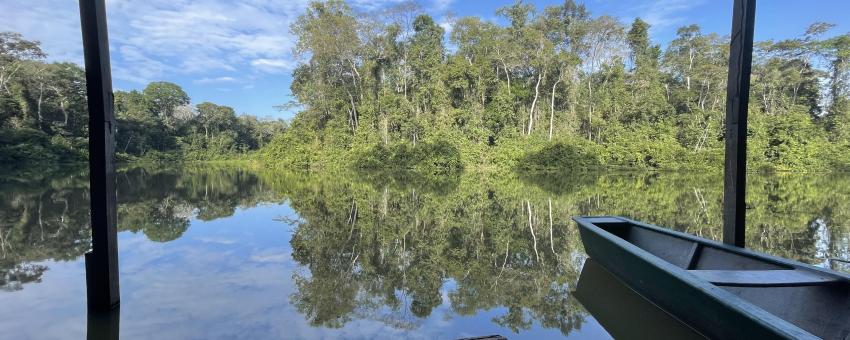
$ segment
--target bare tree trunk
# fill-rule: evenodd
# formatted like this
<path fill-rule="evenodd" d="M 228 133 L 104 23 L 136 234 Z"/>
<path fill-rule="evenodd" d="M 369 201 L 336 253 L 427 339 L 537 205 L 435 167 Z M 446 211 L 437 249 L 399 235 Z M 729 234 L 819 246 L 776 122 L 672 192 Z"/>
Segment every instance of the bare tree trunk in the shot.
<path fill-rule="evenodd" d="M 588 139 L 592 141 L 592 125 L 593 103 L 592 80 L 592 73 L 588 77 L 588 106 L 589 104 L 588 111 Z"/>
<path fill-rule="evenodd" d="M 555 98 L 555 94 L 556 88 L 558 84 L 561 81 L 560 76 L 559 78 L 553 85 L 551 93 L 550 109 L 549 130 L 548 139 L 551 141 L 553 133 L 554 114 Z"/>
<path fill-rule="evenodd" d="M 64 124 L 62 125 L 66 126 L 68 125 L 69 115 L 67 111 L 65 99 L 60 97 L 60 109 L 63 114 L 64 118 Z"/>
<path fill-rule="evenodd" d="M 350 210 L 349 208 L 349 213 L 348 222 L 350 225 L 350 229 L 348 239 L 349 240 L 352 238 L 356 223 L 358 214 L 358 208 L 356 202 L 357 201 L 352 200 Z"/>
<path fill-rule="evenodd" d="M 531 108 L 529 112 L 529 120 L 528 124 L 527 135 L 531 134 L 533 126 L 534 114 L 539 95 L 539 86 L 541 82 L 543 76 L 545 76 L 545 70 L 542 74 L 538 74 L 538 78 L 535 87 L 535 96 L 532 103 Z"/>
<path fill-rule="evenodd" d="M 510 239 L 509 241 L 506 241 L 506 251 L 502 266 L 497 277 L 492 286 L 495 287 L 498 283 L 498 281 L 504 270 L 506 266 L 507 261 L 509 254 Z"/>
<path fill-rule="evenodd" d="M 503 61 L 502 60 L 502 64 L 504 68 L 506 75 L 507 82 L 508 94 L 510 97 L 511 93 L 511 86 L 510 73 L 508 68 L 505 62 Z"/>
<path fill-rule="evenodd" d="M 527 199 L 526 201 L 528 217 L 528 222 L 530 230 L 533 240 L 533 246 L 537 261 L 539 262 L 540 261 L 539 254 L 537 248 L 537 240 L 536 236 L 534 232 L 532 218 L 532 213 L 530 203 Z"/>
<path fill-rule="evenodd" d="M 701 150 L 704 144 L 707 140 L 709 133 L 711 119 L 710 115 L 709 117 L 705 123 L 705 127 L 703 133 L 700 138 L 695 148 L 696 152 L 697 151 Z"/>
<path fill-rule="evenodd" d="M 44 239 L 44 232 L 43 217 L 42 212 L 43 204 L 41 195 L 39 195 L 38 200 L 38 207 L 37 211 L 38 217 L 38 222 L 40 230 L 40 238 L 42 242 Z"/>
<path fill-rule="evenodd" d="M 358 116 L 355 104 L 354 98 L 350 91 L 347 91 L 350 101 L 351 108 L 352 108 L 350 112 L 351 118 L 352 129 L 353 131 L 357 129 L 358 125 L 358 120 L 357 116 Z"/>
<path fill-rule="evenodd" d="M 44 84 L 43 82 L 39 84 L 39 93 L 37 101 L 37 128 L 41 130 L 42 116 L 42 112 L 43 92 Z"/>
<path fill-rule="evenodd" d="M 21 67 L 22 63 L 12 62 L 15 66 L 13 69 L 4 75 L 5 71 L 6 71 L 6 67 L 0 67 L 0 89 L 5 89 L 8 94 L 12 94 L 9 88 L 8 89 L 8 84 L 12 79 L 17 72 Z"/>
<path fill-rule="evenodd" d="M 548 198 L 548 208 L 549 216 L 550 246 L 551 250 L 553 254 L 556 254 L 554 247 L 553 227 L 552 206 L 551 198 Z"/>
<path fill-rule="evenodd" d="M 353 60 L 349 59 L 349 61 L 351 68 L 354 73 L 353 81 L 355 86 L 355 90 L 359 93 L 359 98 L 362 102 L 363 98 L 363 93 L 361 85 L 359 80 L 361 77 Z"/>

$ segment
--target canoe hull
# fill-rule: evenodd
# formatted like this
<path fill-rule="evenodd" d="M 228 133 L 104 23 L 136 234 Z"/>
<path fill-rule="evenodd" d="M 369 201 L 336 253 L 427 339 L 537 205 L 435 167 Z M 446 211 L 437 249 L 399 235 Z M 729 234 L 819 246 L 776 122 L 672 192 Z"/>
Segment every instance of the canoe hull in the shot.
<path fill-rule="evenodd" d="M 735 339 L 818 339 L 811 334 L 753 305 L 740 300 L 730 293 L 707 282 L 691 278 L 679 268 L 654 256 L 622 239 L 596 226 L 587 218 L 575 218 L 579 225 L 581 239 L 588 255 L 639 293 L 672 315 L 710 338 Z M 637 223 L 626 219 L 620 219 L 621 222 Z"/>

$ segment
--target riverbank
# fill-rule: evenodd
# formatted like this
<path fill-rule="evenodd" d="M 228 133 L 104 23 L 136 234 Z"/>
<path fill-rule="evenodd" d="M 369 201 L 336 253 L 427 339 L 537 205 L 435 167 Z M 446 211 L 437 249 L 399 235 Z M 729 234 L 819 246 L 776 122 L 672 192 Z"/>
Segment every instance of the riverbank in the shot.
<path fill-rule="evenodd" d="M 674 141 L 648 138 L 618 137 L 605 143 L 592 142 L 580 137 L 557 138 L 552 140 L 536 136 L 509 138 L 495 144 L 475 143 L 450 136 L 440 136 L 431 141 L 420 142 L 415 145 L 407 142 L 385 144 L 355 141 L 347 145 L 333 145 L 318 143 L 305 143 L 285 137 L 272 141 L 269 146 L 253 155 L 267 167 L 320 170 L 354 168 L 369 170 L 409 170 L 421 172 L 436 173 L 462 169 L 493 172 L 516 171 L 594 171 L 600 169 L 653 171 L 722 171 L 724 160 L 722 143 L 710 148 L 694 149 L 685 148 Z M 850 155 L 846 151 L 850 146 L 831 142 L 799 147 L 798 151 L 792 152 L 780 146 L 773 146 L 754 140 L 750 145 L 748 156 L 749 169 L 760 172 L 842 172 L 850 170 Z"/>

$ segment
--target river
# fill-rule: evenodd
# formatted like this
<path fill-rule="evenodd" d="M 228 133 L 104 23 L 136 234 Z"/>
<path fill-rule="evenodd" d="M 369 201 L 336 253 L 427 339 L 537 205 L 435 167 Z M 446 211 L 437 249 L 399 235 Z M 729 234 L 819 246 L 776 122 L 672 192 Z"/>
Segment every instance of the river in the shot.
<path fill-rule="evenodd" d="M 118 171 L 119 254 L 121 282 L 120 337 L 126 339 L 401 338 L 446 339 L 497 334 L 513 339 L 555 337 L 608 338 L 605 328 L 571 295 L 586 258 L 572 215 L 621 215 L 709 238 L 721 239 L 721 174 L 683 173 L 586 173 L 417 175 L 283 172 L 242 167 L 190 166 L 172 169 L 131 168 Z M 89 248 L 87 178 L 83 168 L 50 173 L 7 174 L 0 178 L 0 317 L 0 337 L 11 339 L 85 338 L 87 331 L 84 253 Z M 850 266 L 831 259 L 850 259 L 850 175 L 773 174 L 752 176 L 748 189 L 748 246 L 764 252 L 842 271 L 850 271 Z"/>

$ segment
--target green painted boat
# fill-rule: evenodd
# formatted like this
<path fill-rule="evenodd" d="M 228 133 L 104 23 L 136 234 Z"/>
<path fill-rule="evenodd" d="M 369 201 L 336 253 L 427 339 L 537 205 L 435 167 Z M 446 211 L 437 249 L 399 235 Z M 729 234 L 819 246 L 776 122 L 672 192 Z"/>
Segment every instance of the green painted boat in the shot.
<path fill-rule="evenodd" d="M 637 292 L 671 315 L 708 338 L 729 339 L 850 339 L 850 276 L 829 270 L 724 244 L 621 217 L 600 216 L 596 217 L 576 217 L 584 247 L 590 257 Z"/>

